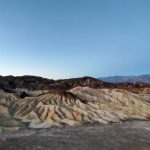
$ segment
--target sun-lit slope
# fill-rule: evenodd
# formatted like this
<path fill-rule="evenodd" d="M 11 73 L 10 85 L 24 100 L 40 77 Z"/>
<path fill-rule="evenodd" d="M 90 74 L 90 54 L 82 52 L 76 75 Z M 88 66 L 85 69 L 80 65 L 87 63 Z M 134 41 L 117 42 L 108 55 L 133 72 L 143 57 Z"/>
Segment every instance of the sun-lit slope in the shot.
<path fill-rule="evenodd" d="M 61 123 L 71 125 L 71 126 L 81 122 L 81 121 L 86 119 L 81 118 L 88 115 L 88 112 L 85 111 L 85 107 L 88 107 L 78 99 L 72 94 L 68 92 L 53 92 L 51 93 L 45 94 L 41 96 L 33 98 L 28 98 L 22 99 L 17 102 L 13 105 L 12 104 L 11 110 L 16 110 L 12 113 L 15 117 L 23 119 L 23 121 L 31 121 L 30 127 L 45 127 L 53 125 L 60 125 Z"/>
<path fill-rule="evenodd" d="M 8 109 L 11 104 L 15 103 L 16 100 L 17 102 L 17 98 L 14 94 L 10 93 L 7 93 L 2 90 L 0 90 L 0 117 L 3 116 L 9 116 L 9 110 Z"/>
<path fill-rule="evenodd" d="M 147 97 L 145 97 L 144 99 L 144 93 L 143 95 L 136 94 L 129 92 L 125 90 L 119 89 L 92 89 L 88 87 L 77 87 L 73 89 L 70 91 L 80 99 L 86 99 L 88 102 L 88 104 L 99 109 L 104 110 L 108 110 L 118 115 L 121 114 L 126 115 L 127 118 L 142 118 L 149 117 L 150 111 L 150 104 L 146 102 L 145 101 L 146 98 L 148 99 L 148 96 L 149 95 L 145 94 Z M 150 97 L 149 98 L 150 100 Z"/>
<path fill-rule="evenodd" d="M 127 90 L 112 89 L 114 90 L 108 89 L 94 89 L 87 87 L 77 87 L 67 92 L 53 92 L 42 95 L 37 97 L 21 99 L 17 101 L 9 108 L 12 115 L 16 118 L 22 119 L 23 122 L 30 122 L 29 126 L 33 128 L 42 128 L 49 127 L 52 125 L 57 125 L 66 124 L 72 126 L 80 124 L 87 122 L 97 122 L 106 124 L 112 122 L 120 122 L 118 121 L 134 118 L 145 119 L 150 116 L 150 104 L 142 100 L 135 94 L 125 91 Z"/>
<path fill-rule="evenodd" d="M 0 132 L 3 131 L 15 131 L 23 127 L 25 127 L 23 123 L 20 121 L 14 118 L 13 117 L 10 111 L 10 109 L 11 105 L 12 105 L 18 100 L 16 96 L 14 94 L 5 92 L 2 90 L 0 90 Z"/>
<path fill-rule="evenodd" d="M 16 101 L 17 99 L 18 98 L 14 95 L 16 94 L 4 92 L 3 90 L 0 90 L 0 104 L 3 104 L 8 106 L 9 105 L 11 104 L 9 103 Z"/>

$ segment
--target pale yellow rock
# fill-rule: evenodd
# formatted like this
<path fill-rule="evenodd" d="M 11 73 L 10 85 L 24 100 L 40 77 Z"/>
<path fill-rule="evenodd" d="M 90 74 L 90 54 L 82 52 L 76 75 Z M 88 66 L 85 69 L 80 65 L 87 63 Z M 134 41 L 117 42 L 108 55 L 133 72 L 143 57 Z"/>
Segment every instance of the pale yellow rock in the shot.
<path fill-rule="evenodd" d="M 137 93 L 137 94 L 129 92 L 125 90 L 119 89 L 94 89 L 87 87 L 77 87 L 66 92 L 51 92 L 35 97 L 29 97 L 22 99 L 18 99 L 12 94 L 8 94 L 2 91 L 0 93 L 0 116 L 4 116 L 4 117 L 0 119 L 5 119 L 5 116 L 13 117 L 21 119 L 21 122 L 28 122 L 30 128 L 48 128 L 52 126 L 58 126 L 64 124 L 71 126 L 75 126 L 87 122 L 91 122 L 89 123 L 98 122 L 103 124 L 107 124 L 111 122 L 119 122 L 123 120 L 136 118 L 137 119 L 145 119 L 150 117 L 150 103 L 148 102 L 150 99 L 150 94 L 146 93 Z M 15 124 L 8 120 L 0 126 L 7 125 L 9 128 L 9 125 L 17 128 L 17 123 Z M 0 128 L 3 130 L 3 127 Z"/>
<path fill-rule="evenodd" d="M 9 113 L 8 108 L 2 105 L 0 105 L 0 116 L 9 116 Z"/>
<path fill-rule="evenodd" d="M 21 128 L 19 127 L 2 127 L 2 131 L 9 132 L 15 132 Z"/>

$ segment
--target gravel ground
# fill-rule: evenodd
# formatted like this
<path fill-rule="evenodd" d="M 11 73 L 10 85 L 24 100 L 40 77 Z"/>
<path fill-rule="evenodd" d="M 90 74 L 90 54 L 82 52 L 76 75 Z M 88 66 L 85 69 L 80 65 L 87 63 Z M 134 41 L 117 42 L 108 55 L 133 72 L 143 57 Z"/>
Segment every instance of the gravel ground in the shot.
<path fill-rule="evenodd" d="M 26 129 L 18 131 L 14 133 L 0 133 L 0 150 L 150 150 L 150 121 L 128 121 L 130 122 L 119 123 L 108 125 L 99 125 L 95 124 L 91 125 L 86 125 L 73 128 L 69 127 L 54 128 L 46 129 L 32 130 L 34 129 Z"/>

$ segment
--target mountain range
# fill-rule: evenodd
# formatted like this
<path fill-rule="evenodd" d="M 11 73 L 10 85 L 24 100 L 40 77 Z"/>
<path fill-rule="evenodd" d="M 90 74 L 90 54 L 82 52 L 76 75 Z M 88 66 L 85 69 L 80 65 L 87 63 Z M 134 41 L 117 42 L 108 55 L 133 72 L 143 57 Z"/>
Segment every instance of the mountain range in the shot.
<path fill-rule="evenodd" d="M 117 76 L 103 77 L 97 78 L 100 80 L 111 83 L 120 83 L 125 82 L 134 83 L 139 82 L 146 83 L 150 84 L 150 74 L 145 74 L 147 75 L 133 76 Z"/>

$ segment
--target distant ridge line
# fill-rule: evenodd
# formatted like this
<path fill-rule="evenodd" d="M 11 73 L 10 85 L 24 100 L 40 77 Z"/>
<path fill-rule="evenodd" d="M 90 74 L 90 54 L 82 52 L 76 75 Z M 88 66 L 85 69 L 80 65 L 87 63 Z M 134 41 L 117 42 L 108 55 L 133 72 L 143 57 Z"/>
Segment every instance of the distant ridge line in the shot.
<path fill-rule="evenodd" d="M 125 82 L 132 83 L 140 82 L 150 84 L 150 74 L 143 74 L 145 75 L 133 76 L 115 76 L 103 77 L 97 78 L 100 80 L 105 81 L 103 82 L 116 83 L 121 83 Z"/>

